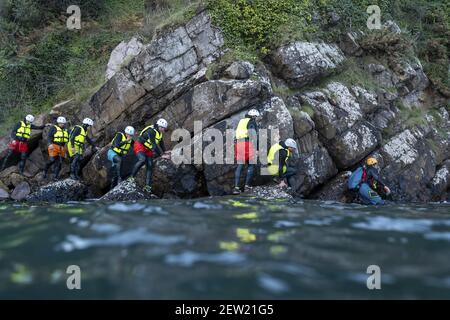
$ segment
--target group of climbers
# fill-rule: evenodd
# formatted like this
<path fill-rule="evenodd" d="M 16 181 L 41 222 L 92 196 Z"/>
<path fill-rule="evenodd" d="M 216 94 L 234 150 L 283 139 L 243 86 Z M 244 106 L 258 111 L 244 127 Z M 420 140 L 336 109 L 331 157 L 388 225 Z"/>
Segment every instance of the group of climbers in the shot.
<path fill-rule="evenodd" d="M 237 126 L 235 134 L 235 158 L 237 165 L 235 172 L 235 182 L 233 192 L 236 195 L 241 193 L 240 180 L 242 171 L 245 165 L 248 166 L 245 180 L 244 191 L 251 189 L 251 184 L 254 173 L 255 165 L 255 160 L 256 150 L 253 142 L 258 143 L 258 132 L 259 128 L 256 120 L 260 116 L 260 112 L 256 109 L 252 109 L 247 112 L 244 118 L 240 120 Z M 274 176 L 280 187 L 292 187 L 291 178 L 296 175 L 297 170 L 293 167 L 288 165 L 288 159 L 294 152 L 298 153 L 297 143 L 294 139 L 289 138 L 284 141 L 281 141 L 271 146 L 267 155 L 268 173 Z"/>
<path fill-rule="evenodd" d="M 47 139 L 47 147 L 49 159 L 44 168 L 44 179 L 48 178 L 48 173 L 51 167 L 56 163 L 56 168 L 54 171 L 54 180 L 59 179 L 60 170 L 65 159 L 68 153 L 70 160 L 70 177 L 75 180 L 80 180 L 79 171 L 80 173 L 80 163 L 82 162 L 85 149 L 85 143 L 88 142 L 93 148 L 98 149 L 94 144 L 87 134 L 89 127 L 93 126 L 94 124 L 93 120 L 89 118 L 84 119 L 81 125 L 76 125 L 69 131 L 66 127 L 67 121 L 65 117 L 59 116 L 56 121 L 56 124 L 51 126 L 48 132 Z"/>
<path fill-rule="evenodd" d="M 112 172 L 112 188 L 122 181 L 121 171 L 122 169 L 122 159 L 131 149 L 132 144 L 134 152 L 138 159 L 133 168 L 130 179 L 134 180 L 141 168 L 146 165 L 146 176 L 144 190 L 150 193 L 152 189 L 153 162 L 156 157 L 170 158 L 170 151 L 166 151 L 163 139 L 163 133 L 168 129 L 168 122 L 161 118 L 155 124 L 147 126 L 141 131 L 139 136 L 136 141 L 132 139 L 135 133 L 135 129 L 130 126 L 126 127 L 124 131 L 116 133 L 107 154 L 107 159 L 111 162 Z"/>
<path fill-rule="evenodd" d="M 15 153 L 20 154 L 19 171 L 23 175 L 29 148 L 28 144 L 31 136 L 31 130 L 41 130 L 45 127 L 50 126 L 47 138 L 49 159 L 45 166 L 44 173 L 44 178 L 48 177 L 49 170 L 55 165 L 54 178 L 58 180 L 62 165 L 68 152 L 70 159 L 70 177 L 78 181 L 84 153 L 87 141 L 95 150 L 99 149 L 88 136 L 88 129 L 94 125 L 93 119 L 85 118 L 81 125 L 74 126 L 70 131 L 66 128 L 67 122 L 66 118 L 61 116 L 57 118 L 55 125 L 49 124 L 41 126 L 32 125 L 35 119 L 32 115 L 28 115 L 15 125 L 11 133 L 12 140 L 8 146 L 9 150 L 2 164 L 0 171 L 4 170 L 11 156 Z M 152 192 L 152 179 L 154 159 L 158 157 L 170 159 L 170 151 L 166 151 L 163 139 L 163 134 L 168 128 L 168 122 L 164 119 L 159 119 L 152 125 L 145 127 L 134 142 L 135 129 L 131 126 L 127 126 L 123 132 L 117 132 L 106 155 L 111 164 L 112 188 L 122 181 L 122 169 L 123 157 L 133 149 L 138 161 L 134 164 L 130 179 L 135 179 L 141 167 L 146 166 L 145 191 Z M 259 111 L 251 108 L 238 123 L 235 134 L 235 158 L 237 162 L 234 185 L 233 194 L 241 194 L 240 182 L 243 169 L 247 164 L 247 174 L 245 178 L 244 192 L 251 189 L 256 163 L 255 156 L 258 149 L 258 128 L 257 118 L 261 116 Z M 351 175 L 347 184 L 348 192 L 354 197 L 358 197 L 362 203 L 377 205 L 385 203 L 380 194 L 389 196 L 390 190 L 380 177 L 377 167 L 378 161 L 373 157 L 369 157 L 363 166 L 356 169 Z M 297 171 L 294 167 L 289 165 L 289 160 L 294 154 L 298 154 L 297 142 L 292 137 L 271 146 L 267 155 L 267 172 L 274 177 L 279 186 L 291 188 Z"/>

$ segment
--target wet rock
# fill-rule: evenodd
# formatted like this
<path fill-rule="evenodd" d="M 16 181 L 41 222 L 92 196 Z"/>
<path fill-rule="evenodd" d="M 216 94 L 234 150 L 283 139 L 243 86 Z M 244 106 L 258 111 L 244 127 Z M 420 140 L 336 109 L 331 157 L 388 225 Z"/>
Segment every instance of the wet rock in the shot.
<path fill-rule="evenodd" d="M 144 191 L 137 185 L 135 181 L 125 180 L 99 199 L 101 201 L 131 201 L 148 200 L 157 198 L 157 196 Z"/>
<path fill-rule="evenodd" d="M 127 64 L 135 56 L 139 54 L 143 47 L 142 41 L 135 37 L 134 37 L 128 41 L 122 41 L 112 52 L 107 66 L 106 75 L 106 79 L 108 80 L 113 77 L 116 72 L 119 71 L 122 66 Z"/>
<path fill-rule="evenodd" d="M 254 187 L 249 191 L 245 193 L 248 195 L 253 196 L 264 199 L 268 200 L 281 199 L 293 199 L 293 196 L 284 188 L 279 187 L 275 185 L 268 185 L 266 186 L 260 186 Z"/>
<path fill-rule="evenodd" d="M 347 181 L 351 174 L 351 171 L 345 171 L 340 173 L 335 177 L 329 181 L 326 185 L 317 192 L 312 195 L 312 198 L 322 200 L 334 201 L 347 202 L 352 199 L 349 199 L 346 193 L 347 187 Z"/>
<path fill-rule="evenodd" d="M 30 194 L 31 190 L 29 184 L 26 182 L 21 182 L 21 183 L 17 185 L 11 194 L 11 198 L 17 201 L 21 201 L 26 199 L 26 197 Z"/>
<path fill-rule="evenodd" d="M 292 88 L 300 88 L 310 83 L 319 78 L 327 75 L 338 67 L 345 59 L 344 55 L 337 45 L 322 43 L 300 42 L 295 42 L 279 48 L 271 55 L 272 66 L 274 73 L 286 81 Z"/>
<path fill-rule="evenodd" d="M 247 61 L 235 61 L 225 70 L 224 75 L 225 77 L 233 79 L 240 79 L 238 80 L 246 79 L 250 78 L 254 71 L 254 65 Z"/>
<path fill-rule="evenodd" d="M 65 180 L 54 182 L 42 187 L 37 191 L 33 193 L 27 197 L 27 201 L 32 202 L 49 202 L 64 203 L 70 201 L 80 201 L 85 200 L 88 192 L 88 187 L 82 182 L 71 179 L 65 179 Z"/>
<path fill-rule="evenodd" d="M 9 199 L 9 190 L 6 185 L 2 184 L 4 183 L 0 181 L 0 201 Z"/>

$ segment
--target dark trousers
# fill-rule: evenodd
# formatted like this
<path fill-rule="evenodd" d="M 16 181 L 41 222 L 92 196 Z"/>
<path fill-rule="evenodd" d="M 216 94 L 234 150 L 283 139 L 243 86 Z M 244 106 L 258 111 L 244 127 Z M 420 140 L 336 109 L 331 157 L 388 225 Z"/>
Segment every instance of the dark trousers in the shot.
<path fill-rule="evenodd" d="M 50 168 L 56 163 L 56 168 L 54 172 L 55 177 L 56 179 L 59 178 L 59 174 L 61 169 L 64 158 L 58 156 L 56 157 L 51 157 L 49 158 L 49 162 L 46 163 L 44 171 L 44 175 L 47 176 L 47 174 Z"/>
<path fill-rule="evenodd" d="M 297 169 L 293 167 L 287 167 L 287 169 L 285 173 L 281 176 L 281 178 L 286 179 L 287 183 L 289 187 L 292 187 L 292 178 L 296 175 L 297 171 Z"/>
<path fill-rule="evenodd" d="M 22 175 L 24 172 L 24 170 L 26 162 L 28 155 L 27 153 L 20 153 L 19 171 Z M 14 153 L 14 150 L 9 150 L 6 156 L 3 161 L 0 171 L 3 171 L 5 168 L 7 163 L 10 158 Z"/>
<path fill-rule="evenodd" d="M 246 186 L 250 186 L 253 177 L 255 166 L 254 164 L 248 164 L 247 175 L 245 180 L 245 184 Z M 235 187 L 239 187 L 240 183 L 240 179 L 242 171 L 245 165 L 246 164 L 238 164 L 235 171 Z"/>
<path fill-rule="evenodd" d="M 83 156 L 80 154 L 75 154 L 72 159 L 71 168 L 71 174 L 74 178 L 79 179 L 80 179 L 79 172 L 80 174 L 81 164 L 83 160 Z"/>
<path fill-rule="evenodd" d="M 132 172 L 132 177 L 136 177 L 139 171 L 142 167 L 142 166 L 146 165 L 146 184 L 147 186 L 151 186 L 152 182 L 153 162 L 153 158 L 151 157 L 147 157 L 144 152 L 141 152 L 137 154 L 138 160 L 135 165 Z"/>
<path fill-rule="evenodd" d="M 114 187 L 122 181 L 121 173 L 122 165 L 122 158 L 118 155 L 116 155 L 112 160 L 112 182 L 111 187 Z"/>

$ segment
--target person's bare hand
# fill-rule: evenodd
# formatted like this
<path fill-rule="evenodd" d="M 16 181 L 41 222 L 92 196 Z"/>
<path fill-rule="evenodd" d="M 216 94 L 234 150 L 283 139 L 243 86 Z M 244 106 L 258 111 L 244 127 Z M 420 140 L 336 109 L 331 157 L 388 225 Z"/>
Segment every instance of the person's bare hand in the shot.
<path fill-rule="evenodd" d="M 286 182 L 283 180 L 278 184 L 278 187 L 283 188 L 287 186 Z"/>

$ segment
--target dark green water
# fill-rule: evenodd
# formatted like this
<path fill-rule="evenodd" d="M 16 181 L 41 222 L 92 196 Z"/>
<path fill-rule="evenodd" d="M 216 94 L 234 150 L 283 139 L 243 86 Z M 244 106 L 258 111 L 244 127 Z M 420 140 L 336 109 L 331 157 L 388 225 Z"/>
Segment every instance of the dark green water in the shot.
<path fill-rule="evenodd" d="M 450 298 L 450 205 L 434 205 L 388 206 L 379 208 L 323 202 L 311 202 L 263 201 L 250 198 L 229 198 L 190 200 L 158 200 L 153 202 L 104 204 L 98 203 L 79 203 L 41 207 L 0 204 L 0 298 L 59 298 L 80 299 L 84 298 L 193 299 L 237 299 L 362 298 L 366 299 L 393 298 Z M 81 290 L 68 290 L 66 286 L 66 270 L 69 265 L 78 265 L 81 269 Z M 368 290 L 366 284 L 368 276 L 366 270 L 369 265 L 378 265 L 381 270 L 381 290 Z"/>

